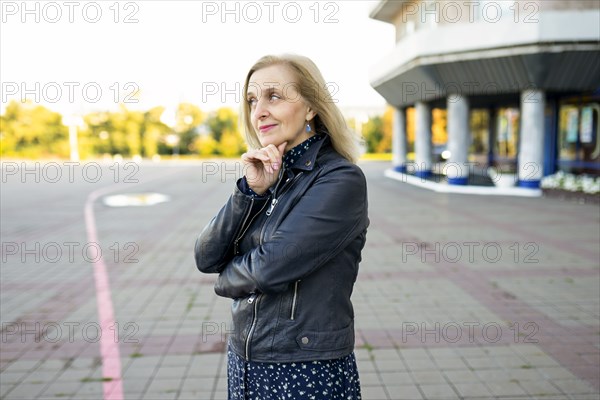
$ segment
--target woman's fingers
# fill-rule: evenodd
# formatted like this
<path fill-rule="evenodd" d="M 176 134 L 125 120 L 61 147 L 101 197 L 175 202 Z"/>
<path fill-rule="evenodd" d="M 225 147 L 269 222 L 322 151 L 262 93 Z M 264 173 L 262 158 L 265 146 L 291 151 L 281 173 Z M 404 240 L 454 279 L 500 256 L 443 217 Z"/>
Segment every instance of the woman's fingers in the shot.
<path fill-rule="evenodd" d="M 268 155 L 265 154 L 259 150 L 250 150 L 242 155 L 242 160 L 250 162 L 256 162 L 256 160 L 262 161 L 262 162 L 266 161 L 270 160 L 269 159 Z"/>
<path fill-rule="evenodd" d="M 248 166 L 246 177 L 252 184 L 251 186 L 266 188 L 270 187 L 276 181 L 279 171 L 282 167 L 282 159 L 287 141 L 277 146 L 272 144 L 263 148 L 250 150 L 241 156 L 242 161 Z"/>
<path fill-rule="evenodd" d="M 262 149 L 268 155 L 269 159 L 270 165 L 273 171 L 278 171 L 281 166 L 281 155 L 276 147 L 272 144 Z"/>

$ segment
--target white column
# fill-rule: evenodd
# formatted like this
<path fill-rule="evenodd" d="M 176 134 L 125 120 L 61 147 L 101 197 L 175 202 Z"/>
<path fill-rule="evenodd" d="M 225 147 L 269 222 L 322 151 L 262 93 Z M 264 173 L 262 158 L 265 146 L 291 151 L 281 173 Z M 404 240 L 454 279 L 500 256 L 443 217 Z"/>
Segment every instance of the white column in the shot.
<path fill-rule="evenodd" d="M 521 119 L 520 142 L 518 155 L 519 181 L 519 186 L 535 188 L 539 187 L 543 172 L 544 127 L 545 94 L 542 90 L 534 89 L 526 89 L 521 94 Z"/>
<path fill-rule="evenodd" d="M 416 127 L 415 150 L 415 156 L 416 168 L 415 175 L 421 177 L 426 177 L 431 174 L 432 164 L 431 123 L 431 113 L 430 106 L 426 103 L 422 102 L 418 102 L 415 104 L 416 110 Z"/>
<path fill-rule="evenodd" d="M 394 110 L 393 129 L 392 134 L 392 160 L 393 168 L 397 171 L 402 172 L 406 172 L 407 152 L 406 118 L 406 108 L 399 108 L 395 107 Z"/>
<path fill-rule="evenodd" d="M 448 136 L 448 149 L 450 152 L 450 159 L 445 168 L 449 184 L 462 185 L 466 185 L 468 181 L 469 170 L 468 165 L 468 150 L 470 143 L 469 104 L 468 100 L 464 95 L 449 96 L 447 100 Z"/>

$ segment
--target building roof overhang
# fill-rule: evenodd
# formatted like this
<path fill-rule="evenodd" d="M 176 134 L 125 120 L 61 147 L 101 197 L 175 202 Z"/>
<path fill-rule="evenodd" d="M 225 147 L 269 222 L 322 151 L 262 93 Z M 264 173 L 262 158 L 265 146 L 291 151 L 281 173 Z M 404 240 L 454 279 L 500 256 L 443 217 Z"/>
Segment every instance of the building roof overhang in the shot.
<path fill-rule="evenodd" d="M 389 104 L 400 107 L 409 106 L 421 101 L 433 102 L 453 96 L 460 95 L 471 97 L 500 96 L 519 93 L 527 89 L 535 88 L 547 91 L 560 92 L 589 91 L 597 90 L 600 86 L 600 43 L 590 43 L 533 45 L 493 51 L 478 51 L 460 55 L 422 56 L 402 65 L 390 68 L 385 75 L 371 83 L 374 89 L 384 97 Z"/>

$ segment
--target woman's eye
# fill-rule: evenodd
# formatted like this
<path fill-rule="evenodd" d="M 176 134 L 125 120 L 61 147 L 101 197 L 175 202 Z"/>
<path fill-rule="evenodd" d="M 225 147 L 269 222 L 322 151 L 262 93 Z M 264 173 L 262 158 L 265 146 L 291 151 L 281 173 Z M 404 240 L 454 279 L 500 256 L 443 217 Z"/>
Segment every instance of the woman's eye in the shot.
<path fill-rule="evenodd" d="M 276 94 L 271 94 L 270 97 L 271 100 L 281 99 L 279 98 L 281 97 Z"/>
<path fill-rule="evenodd" d="M 250 106 L 254 106 L 256 103 L 256 98 L 249 98 L 248 100 L 247 98 L 247 102 Z"/>

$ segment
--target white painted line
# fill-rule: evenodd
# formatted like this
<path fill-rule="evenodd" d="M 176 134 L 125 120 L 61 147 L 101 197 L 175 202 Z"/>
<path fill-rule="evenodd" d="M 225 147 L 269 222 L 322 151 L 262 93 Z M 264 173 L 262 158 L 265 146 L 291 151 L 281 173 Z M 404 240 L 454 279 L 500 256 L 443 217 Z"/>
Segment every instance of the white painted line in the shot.
<path fill-rule="evenodd" d="M 123 194 L 108 196 L 103 198 L 103 203 L 108 206 L 113 207 L 140 206 L 150 206 L 169 201 L 171 197 L 158 193 L 133 193 L 129 194 Z"/>

